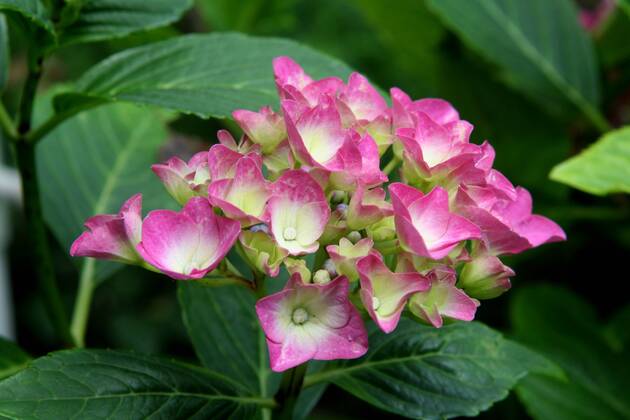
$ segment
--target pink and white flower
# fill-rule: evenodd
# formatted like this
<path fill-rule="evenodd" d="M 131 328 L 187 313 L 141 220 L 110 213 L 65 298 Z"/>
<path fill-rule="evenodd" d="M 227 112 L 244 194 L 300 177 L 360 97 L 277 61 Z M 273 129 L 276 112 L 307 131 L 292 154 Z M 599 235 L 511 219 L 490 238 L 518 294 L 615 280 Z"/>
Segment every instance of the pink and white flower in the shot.
<path fill-rule="evenodd" d="M 214 269 L 225 256 L 237 239 L 240 231 L 240 222 L 216 215 L 207 199 L 196 197 L 189 200 L 180 212 L 168 210 L 156 210 L 149 213 L 142 224 L 141 242 L 137 245 L 138 251 L 144 260 L 166 274 L 175 279 L 196 279 L 204 277 L 207 273 Z"/>
<path fill-rule="evenodd" d="M 208 165 L 208 152 L 199 152 L 186 162 L 177 157 L 170 158 L 165 163 L 152 165 L 151 169 L 160 179 L 169 193 L 179 204 L 184 205 L 191 198 L 195 196 L 205 196 L 207 192 L 207 186 L 210 181 L 210 175 Z"/>
<path fill-rule="evenodd" d="M 266 337 L 272 370 L 279 373 L 312 359 L 319 360 L 352 359 L 360 357 L 366 353 L 368 344 L 366 330 L 359 314 L 348 299 L 349 282 L 345 277 L 339 277 L 326 284 L 304 284 L 298 274 L 292 276 L 282 291 L 259 300 L 256 304 L 256 311 Z"/>
<path fill-rule="evenodd" d="M 118 214 L 106 214 L 93 216 L 85 221 L 86 231 L 81 234 L 73 243 L 70 250 L 70 255 L 76 257 L 90 257 L 102 259 L 109 259 L 132 264 L 143 262 L 135 249 L 140 240 L 142 225 L 142 194 L 136 194 L 126 201 L 122 206 Z"/>
<path fill-rule="evenodd" d="M 427 276 L 431 282 L 431 288 L 425 292 L 419 292 L 413 295 L 409 301 L 409 307 L 412 313 L 421 319 L 437 328 L 442 326 L 444 317 L 466 321 L 473 321 L 479 302 L 471 298 L 464 292 L 455 286 L 456 280 L 456 274 L 452 269 L 445 267 L 432 270 Z"/>
<path fill-rule="evenodd" d="M 271 196 L 268 202 L 267 209 L 272 234 L 279 246 L 285 249 L 292 255 L 298 255 L 315 252 L 319 246 L 318 240 L 322 234 L 330 216 L 330 209 L 322 188 L 312 176 L 300 170 L 288 170 L 273 183 Z"/>
<path fill-rule="evenodd" d="M 287 138 L 286 130 L 282 116 L 276 113 L 268 106 L 261 108 L 259 112 L 255 112 L 246 110 L 237 110 L 232 113 L 232 116 L 252 142 L 261 146 L 263 155 L 272 153 L 281 142 Z"/>
<path fill-rule="evenodd" d="M 545 243 L 566 240 L 566 236 L 563 230 L 554 222 L 543 216 L 532 214 L 532 198 L 528 191 L 521 187 L 514 188 L 501 174 L 494 170 L 492 179 L 488 179 L 488 185 L 482 186 L 463 185 L 459 187 L 455 200 L 457 212 L 481 228 L 483 239 L 488 250 L 492 255 L 515 254 Z"/>
<path fill-rule="evenodd" d="M 287 256 L 288 252 L 277 245 L 277 244 L 269 234 L 263 231 L 255 231 L 247 230 L 240 233 L 239 240 L 246 258 L 249 260 L 250 264 L 262 273 L 264 273 L 270 277 L 275 277 L 279 274 L 280 266 Z"/>
<path fill-rule="evenodd" d="M 369 190 L 360 182 L 357 188 L 353 194 L 348 207 L 347 220 L 348 227 L 352 230 L 360 230 L 380 221 L 385 217 L 393 215 L 392 205 L 385 200 L 385 191 L 380 187 Z"/>
<path fill-rule="evenodd" d="M 325 248 L 332 261 L 338 274 L 346 276 L 352 283 L 360 278 L 357 270 L 357 261 L 369 255 L 377 255 L 376 251 L 372 250 L 374 244 L 372 240 L 368 238 L 364 238 L 360 240 L 355 244 L 346 238 L 341 238 L 338 245 L 330 245 Z"/>
<path fill-rule="evenodd" d="M 375 323 L 386 333 L 390 333 L 396 328 L 403 310 L 410 296 L 418 292 L 426 292 L 432 287 L 429 280 L 416 272 L 398 273 L 392 273 L 386 266 L 379 255 L 370 255 L 360 259 L 357 263 L 357 270 L 360 276 L 360 296 L 364 306 Z"/>
<path fill-rule="evenodd" d="M 209 187 L 208 193 L 210 201 L 213 205 L 219 207 L 231 219 L 239 220 L 243 227 L 264 222 L 265 207 L 270 194 L 270 189 L 259 165 L 255 160 L 248 156 L 244 156 L 237 161 L 234 167 L 234 178 L 227 178 L 212 182 Z"/>
<path fill-rule="evenodd" d="M 315 107 L 303 110 L 303 106 L 297 102 L 289 100 L 282 101 L 282 107 L 285 118 L 289 143 L 296 157 L 302 164 L 325 169 L 331 171 L 344 171 L 357 172 L 362 168 L 362 156 L 355 141 L 354 132 L 343 129 L 340 115 L 336 107 L 334 99 L 325 95 Z"/>
<path fill-rule="evenodd" d="M 394 183 L 389 186 L 393 206 L 396 228 L 401 245 L 404 249 L 417 255 L 437 259 L 445 257 L 463 240 L 481 238 L 481 233 L 478 227 L 466 219 L 450 212 L 448 192 L 439 187 L 434 188 L 429 194 L 425 195 L 420 191 L 401 183 Z"/>

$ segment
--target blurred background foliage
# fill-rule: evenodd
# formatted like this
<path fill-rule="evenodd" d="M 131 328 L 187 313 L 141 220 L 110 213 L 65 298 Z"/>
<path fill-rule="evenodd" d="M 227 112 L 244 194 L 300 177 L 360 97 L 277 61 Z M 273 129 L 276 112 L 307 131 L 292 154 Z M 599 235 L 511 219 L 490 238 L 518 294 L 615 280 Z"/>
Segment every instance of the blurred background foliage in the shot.
<path fill-rule="evenodd" d="M 78 78 L 87 68 L 116 51 L 190 32 L 235 31 L 256 35 L 291 38 L 343 60 L 383 88 L 398 86 L 414 97 L 442 97 L 453 103 L 462 117 L 474 124 L 473 141 L 489 140 L 498 152 L 495 166 L 516 183 L 532 191 L 535 211 L 554 219 L 567 231 L 568 242 L 548 245 L 505 260 L 517 272 L 511 292 L 499 299 L 484 302 L 477 315 L 482 321 L 520 339 L 585 373 L 573 382 L 587 403 L 595 387 L 614 390 L 618 379 L 592 376 L 596 370 L 627 369 L 628 363 L 617 360 L 628 344 L 627 326 L 628 310 L 620 313 L 629 300 L 622 290 L 628 277 L 624 262 L 630 254 L 630 202 L 627 195 L 593 196 L 549 180 L 550 169 L 598 139 L 600 132 L 577 107 L 549 111 L 546 100 L 511 78 L 504 63 L 492 57 L 504 53 L 500 38 L 485 44 L 482 52 L 438 12 L 451 4 L 413 0 L 200 0 L 174 27 L 155 30 L 114 41 L 66 47 L 56 52 L 46 65 L 42 89 Z M 87 339 L 88 346 L 135 349 L 139 352 L 195 358 L 180 317 L 174 283 L 166 278 L 130 266 L 118 271 L 96 294 Z M 613 127 L 630 124 L 630 5 L 621 1 L 602 25 L 589 33 L 574 33 L 595 45 L 595 82 L 601 85 L 601 111 Z M 52 327 L 30 281 L 32 263 L 24 249 L 24 220 L 15 208 L 10 258 L 19 342 L 29 352 L 37 356 L 53 349 Z M 216 141 L 214 134 L 221 127 L 234 128 L 227 122 L 183 116 L 170 120 L 168 139 L 156 161 L 175 154 L 186 157 Z M 350 418 L 376 411 L 330 386 L 313 417 Z M 4 97 L 9 108 L 15 108 L 26 69 L 25 45 L 19 30 L 10 32 L 12 58 L 8 87 Z M 64 248 L 55 248 L 56 266 L 69 309 L 76 289 L 77 270 Z M 519 401 L 513 395 L 481 416 L 508 418 L 526 417 Z M 533 376 L 518 392 L 521 398 L 541 401 L 555 386 Z M 591 11 L 598 2 L 581 0 L 573 5 Z M 572 39 L 552 39 L 560 52 L 565 42 L 580 42 Z M 530 412 L 545 413 L 544 400 Z M 584 354 L 572 354 L 576 346 L 587 346 Z M 551 16 L 552 25 L 562 21 L 558 16 Z M 474 2 L 458 2 L 463 9 Z M 588 358 L 600 359 L 592 367 Z M 571 291 L 558 291 L 557 286 Z"/>

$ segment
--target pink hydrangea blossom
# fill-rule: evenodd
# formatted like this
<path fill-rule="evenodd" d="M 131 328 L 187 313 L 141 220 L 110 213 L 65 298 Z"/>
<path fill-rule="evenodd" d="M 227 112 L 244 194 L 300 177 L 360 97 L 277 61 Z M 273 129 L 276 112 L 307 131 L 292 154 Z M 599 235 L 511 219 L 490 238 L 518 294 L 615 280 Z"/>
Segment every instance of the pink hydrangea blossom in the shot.
<path fill-rule="evenodd" d="M 233 178 L 220 179 L 211 183 L 208 192 L 210 203 L 222 209 L 226 216 L 241 222 L 244 227 L 264 222 L 266 204 L 270 194 L 270 188 L 263 175 L 262 170 L 258 162 L 248 156 L 244 156 L 238 160 L 234 166 L 234 174 Z"/>
<path fill-rule="evenodd" d="M 287 138 L 284 120 L 281 115 L 275 113 L 269 106 L 261 108 L 259 112 L 254 112 L 246 110 L 238 110 L 233 112 L 233 117 L 252 142 L 261 146 L 261 150 L 263 154 L 271 154 L 281 142 Z"/>
<path fill-rule="evenodd" d="M 418 190 L 401 183 L 395 183 L 388 186 L 392 198 L 396 227 L 400 242 L 403 248 L 412 253 L 434 259 L 439 259 L 444 257 L 458 245 L 460 241 L 481 238 L 481 233 L 478 227 L 464 218 L 449 211 L 449 200 L 448 193 L 438 186 L 426 195 Z"/>
<path fill-rule="evenodd" d="M 210 181 L 210 174 L 208 164 L 208 152 L 199 152 L 186 162 L 177 157 L 172 157 L 162 164 L 156 164 L 151 167 L 153 171 L 160 179 L 169 193 L 179 204 L 184 205 L 188 200 L 194 196 L 205 196 L 207 192 L 207 186 Z"/>
<path fill-rule="evenodd" d="M 156 210 L 149 213 L 143 222 L 141 241 L 138 245 L 138 250 L 144 260 L 166 274 L 175 279 L 195 279 L 204 277 L 208 272 L 214 269 L 228 252 L 237 239 L 240 231 L 240 222 L 216 215 L 206 198 L 191 198 L 180 212 L 168 210 Z"/>
<path fill-rule="evenodd" d="M 464 185 L 460 186 L 455 199 L 457 212 L 471 221 L 481 228 L 482 236 L 489 252 L 495 255 L 518 253 L 530 248 L 538 246 L 544 243 L 565 240 L 566 236 L 563 230 L 554 222 L 543 216 L 532 214 L 532 199 L 528 191 L 521 187 L 514 188 L 505 177 L 494 171 L 486 186 L 478 186 Z"/>
<path fill-rule="evenodd" d="M 294 274 L 282 291 L 259 300 L 256 304 L 256 311 L 266 337 L 272 371 L 280 372 L 286 370 L 312 359 L 319 360 L 350 359 L 361 357 L 367 350 L 367 333 L 360 315 L 348 299 L 349 281 L 343 276 L 323 285 L 304 283 L 298 274 Z"/>
<path fill-rule="evenodd" d="M 369 255 L 376 255 L 376 251 L 372 249 L 374 244 L 372 240 L 368 238 L 364 238 L 354 244 L 346 238 L 341 238 L 338 245 L 330 245 L 325 248 L 330 257 L 335 267 L 338 274 L 346 276 L 351 281 L 355 281 L 359 279 L 359 274 L 357 270 L 357 263 L 360 259 Z"/>
<path fill-rule="evenodd" d="M 479 302 L 471 298 L 463 291 L 455 286 L 456 282 L 456 273 L 452 269 L 445 267 L 435 269 L 427 275 L 432 285 L 428 291 L 416 293 L 410 298 L 409 307 L 412 312 L 421 319 L 439 329 L 443 324 L 444 317 L 466 321 L 473 321 Z"/>
<path fill-rule="evenodd" d="M 428 291 L 432 286 L 428 279 L 416 272 L 398 273 L 392 273 L 386 266 L 379 255 L 372 254 L 362 258 L 357 263 L 357 270 L 360 276 L 360 296 L 364 306 L 375 323 L 386 333 L 390 333 L 396 328 L 402 312 L 410 296 L 415 293 Z"/>
<path fill-rule="evenodd" d="M 140 241 L 142 218 L 142 194 L 136 194 L 126 201 L 122 206 L 118 214 L 113 215 L 109 214 L 91 216 L 85 223 L 86 231 L 81 234 L 73 243 L 70 250 L 70 256 L 89 257 L 114 260 L 134 264 L 142 261 L 136 250 L 136 246 Z"/>
<path fill-rule="evenodd" d="M 279 246 L 285 249 L 292 255 L 297 255 L 315 252 L 319 246 L 317 241 L 322 234 L 330 216 L 330 209 L 323 191 L 321 187 L 314 178 L 305 172 L 298 170 L 291 170 L 285 172 L 279 179 L 274 182 L 272 189 L 272 193 L 267 206 L 272 234 Z"/>

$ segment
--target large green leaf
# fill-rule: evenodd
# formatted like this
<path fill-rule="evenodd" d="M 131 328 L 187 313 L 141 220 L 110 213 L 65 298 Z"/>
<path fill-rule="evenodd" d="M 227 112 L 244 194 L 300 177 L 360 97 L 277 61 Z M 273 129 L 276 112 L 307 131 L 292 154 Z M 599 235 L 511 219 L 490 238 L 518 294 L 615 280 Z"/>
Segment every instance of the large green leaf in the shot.
<path fill-rule="evenodd" d="M 513 86 L 555 113 L 567 113 L 568 103 L 576 106 L 602 128 L 604 124 L 597 109 L 600 99 L 597 68 L 592 44 L 578 23 L 575 7 L 570 0 L 533 0 L 525 2 L 518 0 L 486 0 L 472 1 L 444 0 L 430 0 L 429 5 L 446 23 L 472 47 L 489 60 L 499 65 L 504 79 Z"/>
<path fill-rule="evenodd" d="M 272 58 L 281 55 L 290 55 L 315 77 L 335 75 L 345 77 L 352 71 L 341 62 L 292 41 L 279 39 L 250 37 L 239 34 L 217 34 L 189 35 L 124 51 L 108 58 L 88 71 L 77 83 L 74 95 L 56 97 L 56 109 L 66 111 L 74 106 L 83 107 L 86 101 L 123 101 L 155 105 L 205 117 L 225 118 L 238 108 L 256 109 L 267 104 L 276 105 L 278 101 L 272 74 Z"/>
<path fill-rule="evenodd" d="M 411 85 L 424 96 L 434 96 L 438 93 L 436 89 L 437 82 L 440 72 L 438 68 L 440 57 L 438 46 L 446 34 L 445 28 L 434 16 L 423 1 L 411 0 L 398 0 L 394 8 L 389 2 L 379 0 L 352 0 L 358 10 L 364 17 L 385 47 L 378 55 L 386 58 L 388 71 L 383 76 L 395 77 L 390 83 L 397 86 Z M 409 49 L 410 44 L 415 47 Z"/>
<path fill-rule="evenodd" d="M 356 396 L 382 409 L 410 417 L 423 418 L 445 418 L 459 416 L 473 416 L 490 407 L 493 403 L 506 397 L 510 389 L 532 369 L 558 374 L 557 369 L 543 358 L 521 346 L 504 338 L 498 333 L 479 323 L 457 323 L 438 329 L 421 325 L 408 319 L 403 319 L 394 333 L 387 336 L 373 327 L 369 337 L 370 349 L 367 355 L 360 359 L 340 364 L 336 367 L 307 377 L 308 384 L 330 381 Z"/>
<path fill-rule="evenodd" d="M 0 337 L 0 380 L 11 375 L 25 367 L 30 360 L 30 357 L 14 343 L 4 338 Z"/>
<path fill-rule="evenodd" d="M 50 19 L 49 12 L 41 0 L 0 0 L 0 10 L 5 10 L 17 13 L 31 22 L 47 31 L 48 33 L 53 34 L 54 30 L 52 22 Z"/>
<path fill-rule="evenodd" d="M 83 222 L 92 215 L 106 213 L 117 213 L 123 202 L 137 192 L 143 193 L 143 206 L 145 210 L 171 206 L 172 202 L 159 181 L 150 170 L 150 165 L 158 160 L 158 149 L 166 139 L 167 133 L 160 120 L 151 110 L 125 104 L 116 104 L 85 112 L 68 120 L 59 126 L 39 143 L 36 150 L 37 166 L 42 193 L 44 216 L 48 224 L 64 249 L 69 250 L 71 243 L 83 231 Z M 89 260 L 86 264 L 95 264 L 96 279 L 102 280 L 120 264 Z M 41 120 L 49 113 L 43 101 L 36 111 L 36 119 Z"/>
<path fill-rule="evenodd" d="M 241 382 L 252 394 L 267 397 L 273 396 L 277 390 L 281 376 L 270 370 L 265 338 L 255 313 L 255 297 L 251 291 L 239 286 L 210 287 L 193 282 L 180 282 L 178 292 L 184 321 L 196 351 L 203 365 L 214 371 L 220 372 Z M 309 389 L 302 393 L 297 405 L 295 419 L 305 418 L 324 391 L 325 385 Z M 311 372 L 321 366 L 311 364 L 309 368 Z"/>
<path fill-rule="evenodd" d="M 0 93 L 2 92 L 7 83 L 9 74 L 10 56 L 10 50 L 8 29 L 6 19 L 4 15 L 0 13 Z"/>
<path fill-rule="evenodd" d="M 184 12 L 193 5 L 191 0 L 86 0 L 80 10 L 80 13 L 76 21 L 62 31 L 59 36 L 59 44 L 69 44 L 83 42 L 89 42 L 123 37 L 135 32 L 147 30 L 167 25 L 179 19 Z"/>
<path fill-rule="evenodd" d="M 630 193 L 630 127 L 625 127 L 606 134 L 595 143 L 579 154 L 554 167 L 550 175 L 551 179 L 563 183 L 592 194 L 601 195 L 612 193 Z"/>
<path fill-rule="evenodd" d="M 615 345 L 606 335 L 606 330 L 598 320 L 593 308 L 577 296 L 562 289 L 550 286 L 539 286 L 522 289 L 516 294 L 511 309 L 511 317 L 516 337 L 521 341 L 536 349 L 563 368 L 569 380 L 563 381 L 540 374 L 529 375 L 517 388 L 517 394 L 535 419 L 621 419 L 630 417 L 630 401 L 627 397 L 630 386 L 630 367 L 627 361 L 629 352 L 620 350 L 621 340 Z"/>
<path fill-rule="evenodd" d="M 262 405 L 271 402 L 249 396 L 228 378 L 217 373 L 173 361 L 125 352 L 101 350 L 71 350 L 58 352 L 36 360 L 26 369 L 0 383 L 0 415 L 11 418 L 30 419 L 65 419 L 124 418 L 131 419 L 158 418 L 170 419 L 199 418 L 252 418 Z"/>

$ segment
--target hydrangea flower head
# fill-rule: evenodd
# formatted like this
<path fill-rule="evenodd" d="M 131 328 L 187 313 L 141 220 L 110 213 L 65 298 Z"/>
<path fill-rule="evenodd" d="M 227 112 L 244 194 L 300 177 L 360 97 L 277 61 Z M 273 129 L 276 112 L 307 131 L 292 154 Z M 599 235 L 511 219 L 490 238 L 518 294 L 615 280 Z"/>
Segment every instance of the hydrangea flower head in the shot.
<path fill-rule="evenodd" d="M 218 143 L 187 161 L 175 157 L 152 167 L 174 199 L 183 207 L 181 211 L 153 210 L 142 220 L 140 194 L 130 198 L 116 215 L 97 215 L 85 221 L 86 229 L 72 245 L 71 254 L 112 260 L 149 267 L 178 280 L 232 278 L 245 287 L 256 289 L 259 298 L 255 308 L 268 345 L 271 368 L 280 372 L 309 361 L 359 358 L 368 351 L 367 332 L 359 310 L 385 333 L 394 332 L 403 313 L 408 310 L 418 321 L 440 328 L 446 320 L 469 321 L 474 318 L 481 299 L 495 298 L 509 289 L 514 272 L 501 261 L 501 255 L 518 253 L 533 247 L 567 239 L 561 228 L 550 219 L 532 213 L 532 196 L 493 168 L 495 152 L 489 142 L 474 143 L 474 129 L 449 102 L 438 98 L 413 99 L 398 87 L 390 90 L 391 104 L 364 76 L 353 72 L 346 80 L 333 76 L 317 80 L 289 57 L 277 57 L 272 64 L 280 108 L 235 109 L 232 116 L 244 133 L 238 141 L 225 129 L 217 132 Z M 251 282 L 226 257 L 232 247 L 256 276 Z M 265 296 L 264 281 L 278 282 L 283 269 L 291 276 L 280 292 Z"/>

